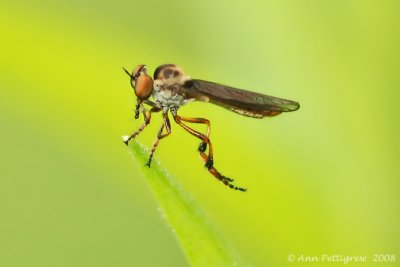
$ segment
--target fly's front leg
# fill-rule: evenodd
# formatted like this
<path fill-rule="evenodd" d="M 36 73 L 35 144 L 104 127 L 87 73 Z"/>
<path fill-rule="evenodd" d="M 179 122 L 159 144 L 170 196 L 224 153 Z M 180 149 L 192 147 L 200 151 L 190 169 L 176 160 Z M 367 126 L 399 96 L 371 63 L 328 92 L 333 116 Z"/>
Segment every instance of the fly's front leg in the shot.
<path fill-rule="evenodd" d="M 202 140 L 202 142 L 207 144 L 209 147 L 209 153 L 208 157 L 204 152 L 199 151 L 202 158 L 205 163 L 205 165 L 211 174 L 226 185 L 233 189 L 241 191 L 246 191 L 246 189 L 239 187 L 236 186 L 231 183 L 234 180 L 232 179 L 222 175 L 213 165 L 213 151 L 211 142 L 208 137 L 209 136 L 204 135 L 182 123 L 183 118 L 177 115 L 174 115 L 174 119 L 177 124 L 178 124 L 191 134 L 196 137 Z M 188 120 L 188 118 L 185 119 Z"/>
<path fill-rule="evenodd" d="M 153 156 L 153 155 L 158 145 L 160 140 L 165 137 L 166 137 L 171 133 L 171 129 L 170 122 L 167 112 L 164 112 L 163 115 L 163 123 L 159 131 L 156 139 L 150 152 L 149 158 L 146 164 L 149 168 L 152 160 Z M 165 127 L 166 131 L 166 133 L 162 133 Z"/>
<path fill-rule="evenodd" d="M 130 140 L 134 138 L 149 124 L 150 124 L 151 117 L 151 113 L 155 112 L 159 112 L 161 109 L 161 108 L 155 105 L 149 110 L 149 111 L 147 115 L 146 116 L 146 110 L 145 112 L 144 106 L 142 110 L 144 117 L 144 123 L 140 126 L 138 130 L 129 136 L 124 136 L 123 139 L 125 144 L 128 145 Z"/>
<path fill-rule="evenodd" d="M 138 99 L 136 106 L 134 112 L 135 110 L 135 119 L 138 119 L 139 117 L 141 107 L 143 111 L 143 108 L 142 101 Z M 145 117 L 146 119 L 146 116 Z"/>

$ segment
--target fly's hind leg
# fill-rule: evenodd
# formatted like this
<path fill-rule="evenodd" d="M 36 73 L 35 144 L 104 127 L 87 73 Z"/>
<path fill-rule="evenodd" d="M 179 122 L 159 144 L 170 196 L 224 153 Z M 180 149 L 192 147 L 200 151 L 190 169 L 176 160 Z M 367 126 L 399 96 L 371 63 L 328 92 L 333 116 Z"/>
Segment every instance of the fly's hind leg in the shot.
<path fill-rule="evenodd" d="M 210 124 L 208 120 L 200 118 L 186 118 L 178 116 L 174 116 L 174 120 L 181 126 L 190 133 L 198 138 L 202 140 L 202 141 L 198 149 L 199 152 L 201 157 L 204 161 L 207 168 L 209 168 L 213 166 L 213 148 L 211 143 L 209 139 L 210 128 L 209 126 Z M 206 134 L 203 134 L 198 132 L 184 124 L 181 121 L 196 123 L 200 123 L 207 124 L 208 126 Z M 205 152 L 208 144 L 209 149 L 208 154 L 208 156 Z"/>
<path fill-rule="evenodd" d="M 180 120 L 183 121 L 192 123 L 205 124 L 207 125 L 207 129 L 205 135 L 208 139 L 210 135 L 210 121 L 206 119 L 202 118 L 192 118 L 180 117 Z M 198 151 L 201 153 L 206 151 L 207 147 L 207 142 L 203 141 L 199 144 Z"/>
<path fill-rule="evenodd" d="M 231 183 L 234 180 L 222 175 L 213 165 L 213 150 L 211 142 L 207 135 L 209 135 L 209 128 L 208 126 L 208 131 L 206 135 L 202 134 L 195 130 L 182 123 L 182 121 L 185 121 L 199 123 L 204 123 L 206 122 L 201 122 L 197 119 L 193 119 L 185 118 L 185 120 L 181 117 L 175 114 L 174 117 L 175 122 L 178 124 L 191 134 L 196 137 L 202 140 L 202 142 L 209 146 L 209 155 L 207 156 L 204 152 L 199 149 L 201 157 L 205 163 L 205 165 L 210 173 L 216 178 L 222 182 L 229 187 L 236 190 L 242 191 L 246 191 L 246 189 L 236 186 Z M 204 119 L 202 120 L 208 121 Z"/>

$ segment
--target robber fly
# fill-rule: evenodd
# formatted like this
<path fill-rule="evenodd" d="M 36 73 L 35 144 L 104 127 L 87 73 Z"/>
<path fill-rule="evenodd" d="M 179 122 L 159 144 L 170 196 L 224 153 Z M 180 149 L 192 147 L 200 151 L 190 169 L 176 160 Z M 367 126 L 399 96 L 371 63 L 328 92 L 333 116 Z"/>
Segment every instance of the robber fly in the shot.
<path fill-rule="evenodd" d="M 154 80 L 149 76 L 145 65 L 138 65 L 131 74 L 125 68 L 124 70 L 129 75 L 131 84 L 137 97 L 137 102 L 135 110 L 135 118 L 137 119 L 141 112 L 144 118 L 144 122 L 135 133 L 129 136 L 124 136 L 124 142 L 128 145 L 129 141 L 137 136 L 150 122 L 152 113 L 157 112 L 162 112 L 163 122 L 150 152 L 149 158 L 146 165 L 150 167 L 151 162 L 154 153 L 161 139 L 167 137 L 171 132 L 171 126 L 168 114 L 168 110 L 173 117 L 174 121 L 192 135 L 201 140 L 198 150 L 205 166 L 212 175 L 226 185 L 235 190 L 246 191 L 246 189 L 235 186 L 232 179 L 222 175 L 214 166 L 213 159 L 213 148 L 210 139 L 210 121 L 203 118 L 189 118 L 179 116 L 177 111 L 182 106 L 195 100 L 212 103 L 248 117 L 259 118 L 275 116 L 283 112 L 287 112 L 296 111 L 300 107 L 297 102 L 235 88 L 207 81 L 196 79 L 192 79 L 174 64 L 166 64 L 158 67 L 154 73 Z M 191 128 L 186 123 L 194 123 L 207 125 L 207 129 L 205 133 L 201 133 Z M 149 100 L 151 95 L 155 101 Z M 149 110 L 146 110 L 145 105 L 149 106 Z M 208 146 L 208 154 L 206 152 Z"/>

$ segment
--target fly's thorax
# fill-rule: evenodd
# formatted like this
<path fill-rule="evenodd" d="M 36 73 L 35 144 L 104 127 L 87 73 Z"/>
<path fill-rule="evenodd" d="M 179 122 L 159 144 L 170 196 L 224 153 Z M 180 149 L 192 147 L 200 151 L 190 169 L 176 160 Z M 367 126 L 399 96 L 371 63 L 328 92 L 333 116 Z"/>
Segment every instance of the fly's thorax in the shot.
<path fill-rule="evenodd" d="M 165 107 L 174 108 L 178 108 L 183 105 L 193 100 L 188 98 L 182 94 L 180 88 L 189 80 L 191 80 L 190 76 L 184 73 L 180 68 L 175 65 L 171 64 L 160 65 L 155 71 L 154 76 L 154 89 L 153 96 L 155 100 L 161 103 Z"/>
<path fill-rule="evenodd" d="M 186 81 L 191 79 L 189 75 L 185 74 L 180 68 L 173 64 L 166 64 L 159 66 L 155 71 L 154 76 L 154 80 L 161 80 L 164 86 L 179 85 L 183 85 Z"/>
<path fill-rule="evenodd" d="M 183 95 L 179 94 L 179 86 L 175 85 L 167 86 L 162 82 L 164 81 L 157 80 L 155 82 L 154 80 L 154 85 L 153 98 L 158 102 L 164 107 L 167 107 L 172 109 L 176 109 L 184 105 L 189 102 L 193 101 L 195 99 L 189 99 L 187 98 Z"/>
<path fill-rule="evenodd" d="M 181 73 L 176 76 L 170 76 L 169 78 L 161 80 L 163 84 L 165 87 L 177 85 L 182 85 L 187 81 L 191 79 L 190 76 L 183 73 Z"/>

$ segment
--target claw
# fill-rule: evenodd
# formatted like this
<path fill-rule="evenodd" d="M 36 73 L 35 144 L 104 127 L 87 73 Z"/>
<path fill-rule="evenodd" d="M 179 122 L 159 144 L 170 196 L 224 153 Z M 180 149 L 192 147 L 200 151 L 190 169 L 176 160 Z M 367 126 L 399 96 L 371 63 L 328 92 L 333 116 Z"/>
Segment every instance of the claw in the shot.
<path fill-rule="evenodd" d="M 129 137 L 131 136 L 122 136 L 123 142 L 127 145 L 128 145 L 131 138 Z"/>
<path fill-rule="evenodd" d="M 150 168 L 151 163 L 152 159 L 152 156 L 150 156 L 146 164 L 146 166 Z"/>
<path fill-rule="evenodd" d="M 246 192 L 248 190 L 245 188 L 243 188 L 235 186 L 230 184 L 229 187 L 235 190 L 242 191 L 242 192 Z"/>

